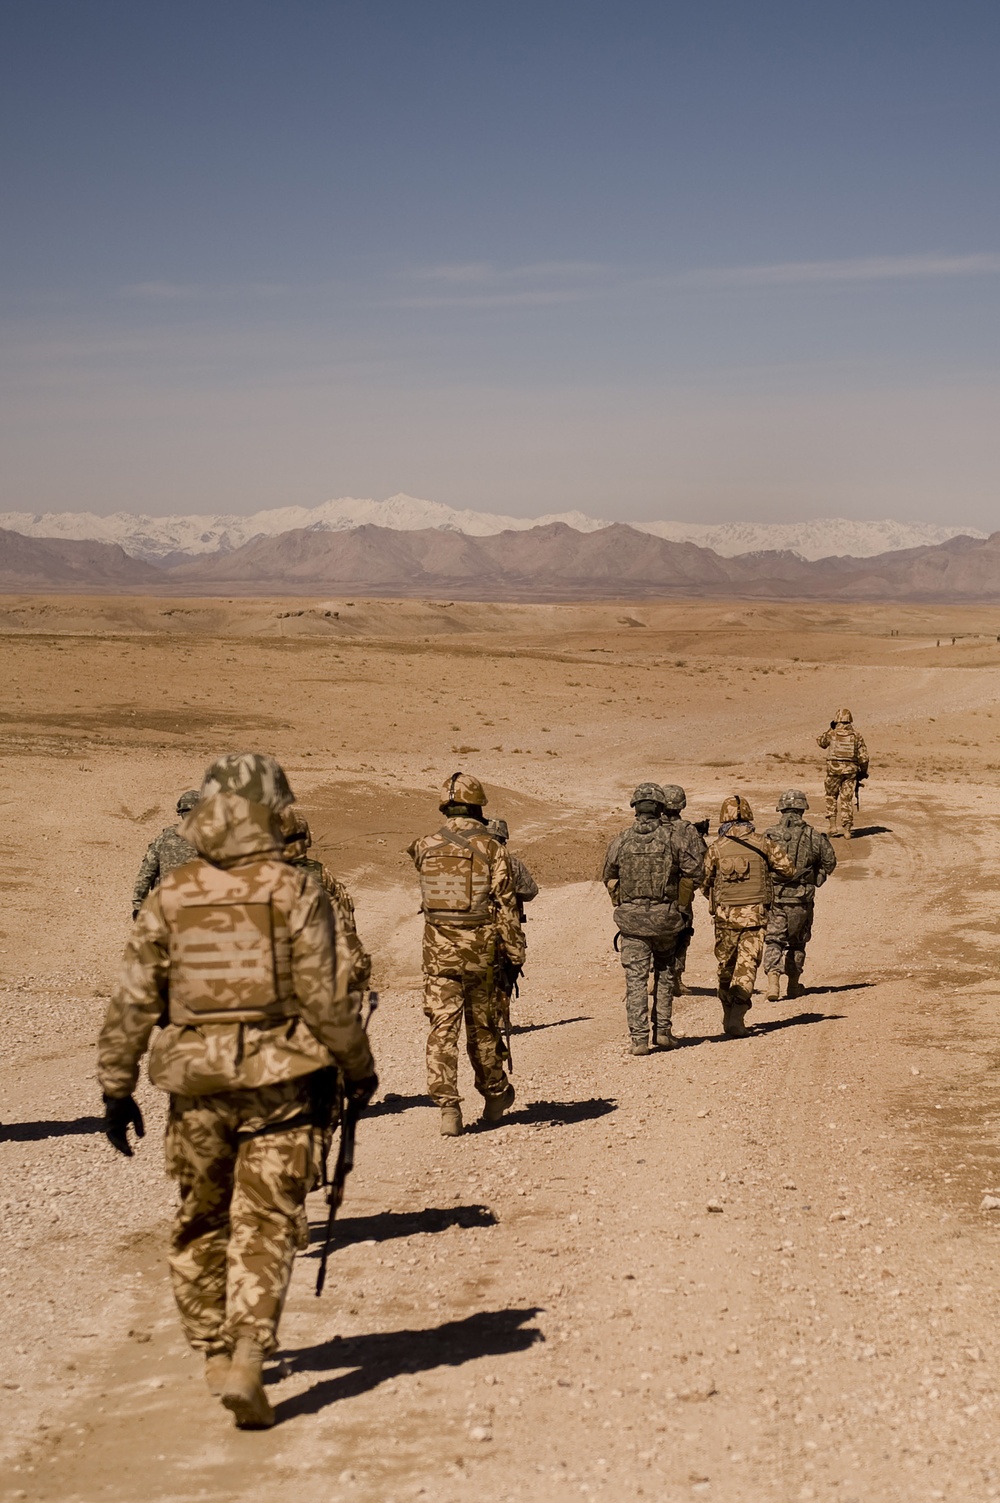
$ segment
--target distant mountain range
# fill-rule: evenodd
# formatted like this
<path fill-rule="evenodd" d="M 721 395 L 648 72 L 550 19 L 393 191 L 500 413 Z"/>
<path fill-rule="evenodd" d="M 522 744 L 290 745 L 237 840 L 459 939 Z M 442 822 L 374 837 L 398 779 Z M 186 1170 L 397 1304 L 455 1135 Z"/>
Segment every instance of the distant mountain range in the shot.
<path fill-rule="evenodd" d="M 847 556 L 808 560 L 791 551 L 767 550 L 727 557 L 697 544 L 663 539 L 621 523 L 585 532 L 559 521 L 531 528 L 474 536 L 450 529 L 399 530 L 368 525 L 330 531 L 302 527 L 195 558 L 181 555 L 158 566 L 127 555 L 119 545 L 88 540 L 29 538 L 11 530 L 0 530 L 0 591 L 88 590 L 199 595 L 353 594 L 402 597 L 446 594 L 455 598 L 552 601 L 594 598 L 738 596 L 774 599 L 1000 601 L 1000 531 L 985 539 L 959 535 L 944 542 L 885 552 L 868 559 Z"/>
<path fill-rule="evenodd" d="M 96 541 L 118 544 L 130 556 L 150 562 L 178 563 L 182 558 L 232 552 L 257 539 L 278 536 L 297 529 L 336 533 L 366 525 L 406 532 L 434 529 L 481 537 L 562 523 L 582 534 L 608 529 L 612 523 L 573 511 L 531 519 L 461 510 L 401 494 L 382 500 L 343 498 L 312 507 L 286 507 L 247 515 L 183 515 L 152 517 L 121 512 L 102 517 L 92 513 L 0 513 L 0 526 L 28 537 Z M 982 539 L 986 535 L 975 529 L 885 520 L 868 522 L 831 518 L 779 524 L 755 523 L 702 524 L 661 521 L 628 523 L 633 529 L 672 542 L 694 543 L 723 557 L 773 550 L 791 551 L 810 561 L 835 555 L 867 558 L 889 551 L 939 544 L 961 534 Z"/>

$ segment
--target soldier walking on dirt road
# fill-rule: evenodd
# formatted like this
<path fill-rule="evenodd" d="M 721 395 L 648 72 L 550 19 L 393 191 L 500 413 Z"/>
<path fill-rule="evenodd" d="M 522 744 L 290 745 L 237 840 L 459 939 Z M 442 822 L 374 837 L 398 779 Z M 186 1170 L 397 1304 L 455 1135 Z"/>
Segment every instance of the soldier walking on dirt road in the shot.
<path fill-rule="evenodd" d="M 768 917 L 762 965 L 768 979 L 768 1000 L 779 1001 L 781 974 L 787 973 L 787 998 L 794 999 L 803 994 L 800 979 L 805 962 L 806 947 L 811 937 L 816 890 L 836 868 L 837 859 L 829 838 L 803 820 L 803 814 L 809 807 L 805 794 L 790 789 L 780 796 L 776 808 L 782 819 L 766 831 L 767 838 L 784 848 L 797 871 L 796 879 L 789 881 L 778 877 L 774 882 L 774 902 Z"/>
<path fill-rule="evenodd" d="M 678 785 L 663 785 L 665 801 L 662 817 L 664 824 L 672 829 L 675 836 L 694 858 L 703 866 L 707 849 L 705 838 L 708 828 L 708 819 L 694 823 L 681 816 L 687 802 L 685 790 Z M 675 996 L 683 995 L 686 990 L 683 981 L 687 955 L 694 932 L 693 915 L 693 899 L 699 882 L 687 877 L 681 877 L 678 886 L 678 905 L 685 916 L 685 926 L 678 938 L 674 955 L 673 967 Z"/>
<path fill-rule="evenodd" d="M 334 1065 L 342 1069 L 353 1110 L 362 1111 L 378 1085 L 358 1003 L 349 996 L 350 959 L 326 895 L 314 876 L 286 862 L 279 814 L 294 801 L 284 771 L 270 756 L 247 753 L 222 757 L 207 770 L 197 805 L 181 827 L 198 858 L 168 874 L 139 910 L 98 1044 L 98 1079 L 104 1095 L 106 1137 L 121 1154 L 132 1156 L 128 1128 L 143 1136 L 142 1114 L 132 1094 L 153 1029 L 168 1015 L 150 1050 L 149 1079 L 170 1096 L 166 1143 L 167 1168 L 180 1190 L 169 1259 L 174 1293 L 187 1341 L 205 1356 L 207 1383 L 243 1429 L 267 1428 L 275 1419 L 261 1381 L 264 1359 L 273 1352 L 296 1249 L 301 1251 L 302 1207 L 316 1179 L 317 1125 L 310 1086 Z"/>
<path fill-rule="evenodd" d="M 180 834 L 178 825 L 173 825 L 164 829 L 149 845 L 140 867 L 134 886 L 132 900 L 132 915 L 134 920 L 144 900 L 169 871 L 195 858 L 197 853 L 191 843 Z M 198 790 L 188 790 L 177 799 L 176 808 L 177 816 L 184 816 L 198 803 Z"/>
<path fill-rule="evenodd" d="M 458 1084 L 458 1041 L 464 1017 L 467 1049 L 477 1089 L 484 1098 L 483 1121 L 498 1122 L 516 1097 L 502 1063 L 503 1045 L 495 993 L 497 966 L 504 960 L 516 969 L 525 963 L 525 939 L 518 916 L 509 858 L 503 845 L 489 833 L 482 811 L 488 798 L 479 780 L 458 771 L 443 785 L 439 807 L 446 820 L 438 831 L 413 842 L 408 849 L 419 875 L 424 926 L 423 945 L 424 1009 L 430 1025 L 426 1056 L 429 1094 L 441 1111 L 441 1135 L 457 1136 L 464 1130 Z"/>
<path fill-rule="evenodd" d="M 755 832 L 751 805 L 740 795 L 732 795 L 725 800 L 720 809 L 718 838 L 708 847 L 705 869 L 704 888 L 715 924 L 715 953 L 718 964 L 718 993 L 723 1009 L 723 1030 L 728 1037 L 746 1037 L 745 1015 L 752 1005 L 754 983 L 763 952 L 766 927 L 773 898 L 773 872 L 789 880 L 797 878 L 797 872 L 785 850 L 769 838 Z"/>
<path fill-rule="evenodd" d="M 687 916 L 678 903 L 680 882 L 699 885 L 703 877 L 702 857 L 662 818 L 667 800 L 663 787 L 648 782 L 637 786 L 629 802 L 635 813 L 634 823 L 610 842 L 601 876 L 612 900 L 621 962 L 626 974 L 626 1013 L 633 1055 L 642 1056 L 650 1054 L 649 976 L 653 976 L 654 1041 L 661 1048 L 675 1048 L 677 1041 L 671 1030 L 674 989 L 674 961 L 678 937 L 686 927 Z"/>
<path fill-rule="evenodd" d="M 844 708 L 838 711 L 829 728 L 817 738 L 817 744 L 827 752 L 825 779 L 826 808 L 829 836 L 851 839 L 856 795 L 860 784 L 867 779 L 869 770 L 869 755 L 864 739 L 854 728 L 851 710 Z"/>

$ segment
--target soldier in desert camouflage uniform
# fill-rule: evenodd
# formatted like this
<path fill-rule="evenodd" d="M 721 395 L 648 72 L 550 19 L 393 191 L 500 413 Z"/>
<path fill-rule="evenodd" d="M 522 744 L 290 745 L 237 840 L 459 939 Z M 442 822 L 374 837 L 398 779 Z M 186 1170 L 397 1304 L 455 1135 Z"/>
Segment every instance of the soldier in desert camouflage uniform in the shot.
<path fill-rule="evenodd" d="M 816 890 L 836 868 L 837 860 L 829 838 L 804 821 L 803 814 L 809 806 L 805 795 L 797 790 L 788 790 L 780 796 L 776 808 L 782 817 L 779 824 L 768 829 L 766 837 L 785 849 L 798 875 L 794 881 L 774 880 L 774 902 L 769 914 L 763 956 L 763 966 L 768 978 L 768 1000 L 779 1001 L 781 973 L 787 973 L 787 997 L 792 1000 L 803 994 L 800 979 L 805 962 L 806 947 L 811 937 Z"/>
<path fill-rule="evenodd" d="M 829 729 L 817 737 L 817 744 L 828 753 L 825 774 L 826 809 L 829 836 L 841 835 L 848 840 L 852 837 L 856 788 L 869 774 L 869 755 L 864 739 L 854 730 L 851 710 L 845 708 L 839 710 Z"/>
<path fill-rule="evenodd" d="M 662 819 L 699 867 L 703 869 L 707 846 L 699 826 L 681 816 L 687 802 L 685 790 L 678 785 L 665 785 L 662 790 L 665 798 Z M 678 937 L 673 960 L 674 996 L 682 996 L 686 991 L 683 980 L 687 956 L 694 931 L 693 916 L 694 894 L 701 879 L 693 880 L 688 877 L 681 877 L 678 886 L 678 905 L 686 919 L 685 926 Z M 707 830 L 708 820 L 700 827 Z"/>
<path fill-rule="evenodd" d="M 134 885 L 132 900 L 133 919 L 147 896 L 169 871 L 195 858 L 197 853 L 191 843 L 180 834 L 178 825 L 166 828 L 149 844 Z M 186 814 L 198 803 L 198 790 L 189 790 L 178 797 L 175 810 L 180 817 Z"/>
<path fill-rule="evenodd" d="M 477 1089 L 484 1098 L 483 1120 L 498 1122 L 516 1096 L 501 1062 L 502 1047 L 495 988 L 498 944 L 513 967 L 524 965 L 525 942 L 516 907 L 509 859 L 503 845 L 489 834 L 481 810 L 487 799 L 479 780 L 458 771 L 443 785 L 440 807 L 446 822 L 437 832 L 412 843 L 408 851 L 418 871 L 425 924 L 423 942 L 424 1009 L 430 1023 L 427 1051 L 428 1091 L 441 1110 L 441 1134 L 451 1137 L 460 1134 L 463 1126 L 457 1076 L 459 1035 L 464 1016 L 467 1048 Z"/>
<path fill-rule="evenodd" d="M 727 1037 L 746 1037 L 745 1016 L 752 1004 L 753 987 L 763 951 L 768 916 L 773 900 L 773 872 L 791 881 L 798 874 L 785 850 L 768 837 L 755 833 L 752 808 L 744 797 L 735 794 L 724 801 L 720 810 L 718 838 L 708 847 L 703 891 L 708 895 L 715 926 L 715 953 L 718 964 L 718 994 L 723 1007 L 723 1028 Z"/>
<path fill-rule="evenodd" d="M 170 1267 L 175 1297 L 187 1339 L 206 1359 L 206 1379 L 241 1428 L 263 1428 L 275 1419 L 262 1385 L 263 1360 L 272 1351 L 298 1242 L 303 1202 L 316 1177 L 311 1081 L 334 1064 L 344 1072 L 350 1097 L 362 1110 L 378 1083 L 359 1008 L 348 992 L 351 958 L 324 891 L 312 875 L 286 863 L 279 814 L 294 800 L 283 771 L 271 757 L 248 753 L 222 757 L 208 769 L 196 805 L 181 829 L 197 850 L 197 859 L 167 874 L 140 910 L 100 1035 L 97 1074 L 105 1098 L 105 1132 L 115 1148 L 131 1157 L 128 1127 L 143 1135 L 142 1117 L 133 1096 L 141 1060 L 159 1023 L 148 1061 L 151 1083 L 170 1094 L 165 1159 L 181 1193 L 171 1240 Z"/>
<path fill-rule="evenodd" d="M 513 852 L 509 849 L 509 827 L 506 820 L 500 818 L 487 821 L 487 832 L 501 843 L 506 852 L 510 866 L 519 920 L 523 924 L 525 920 L 525 905 L 538 896 L 539 887 L 524 862 Z"/>
<path fill-rule="evenodd" d="M 636 821 L 610 843 L 601 875 L 614 905 L 614 920 L 619 932 L 619 954 L 626 976 L 626 1014 L 633 1056 L 649 1055 L 649 976 L 653 975 L 654 1042 L 661 1048 L 674 1048 L 677 1042 L 672 1032 L 672 1006 L 674 991 L 674 961 L 677 941 L 687 922 L 679 904 L 681 880 L 696 885 L 703 879 L 703 861 L 662 817 L 667 801 L 664 788 L 647 782 L 636 788 L 631 799 Z M 664 975 L 668 984 L 660 986 Z"/>

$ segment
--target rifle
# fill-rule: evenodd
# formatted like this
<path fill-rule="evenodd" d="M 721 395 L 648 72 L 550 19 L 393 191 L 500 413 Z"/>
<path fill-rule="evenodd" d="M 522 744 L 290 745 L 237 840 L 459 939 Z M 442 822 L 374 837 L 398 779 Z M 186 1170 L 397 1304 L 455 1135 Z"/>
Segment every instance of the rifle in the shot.
<path fill-rule="evenodd" d="M 710 821 L 709 817 L 701 820 L 693 822 L 694 829 L 704 838 L 709 834 Z"/>
<path fill-rule="evenodd" d="M 860 791 L 862 784 L 867 780 L 867 773 L 856 778 L 855 791 L 855 801 L 857 809 L 860 811 Z"/>
<path fill-rule="evenodd" d="M 357 1120 L 360 1114 L 347 1095 L 342 1076 L 338 1073 L 338 1089 L 340 1112 L 340 1137 L 337 1160 L 333 1178 L 329 1183 L 327 1199 L 329 1208 L 324 1240 L 320 1258 L 315 1291 L 317 1298 L 321 1295 L 325 1284 L 327 1265 L 333 1239 L 334 1222 L 343 1200 L 347 1176 L 353 1170 Z M 369 991 L 368 1006 L 363 1025 L 366 1032 L 379 1000 L 378 992 Z M 324 1158 L 322 1182 L 326 1183 L 326 1163 Z"/>
<path fill-rule="evenodd" d="M 494 1000 L 498 1006 L 506 1060 L 508 1070 L 513 1073 L 511 1045 L 510 997 L 519 995 L 518 983 L 523 967 L 512 963 L 506 953 L 498 935 L 493 967 L 494 991 Z"/>

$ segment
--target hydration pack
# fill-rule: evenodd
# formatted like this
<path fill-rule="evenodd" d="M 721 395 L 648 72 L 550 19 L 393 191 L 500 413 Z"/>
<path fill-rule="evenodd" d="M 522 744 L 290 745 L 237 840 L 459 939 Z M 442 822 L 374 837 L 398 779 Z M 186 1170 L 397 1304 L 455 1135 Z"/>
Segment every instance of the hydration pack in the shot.
<path fill-rule="evenodd" d="M 831 733 L 831 737 L 827 750 L 829 760 L 857 763 L 857 735 L 849 725 L 838 722 Z"/>
<path fill-rule="evenodd" d="M 773 886 L 769 867 L 765 856 L 749 844 L 730 837 L 721 837 L 717 843 L 717 870 L 713 884 L 714 900 L 717 905 L 736 907 L 771 903 L 773 899 Z"/>

